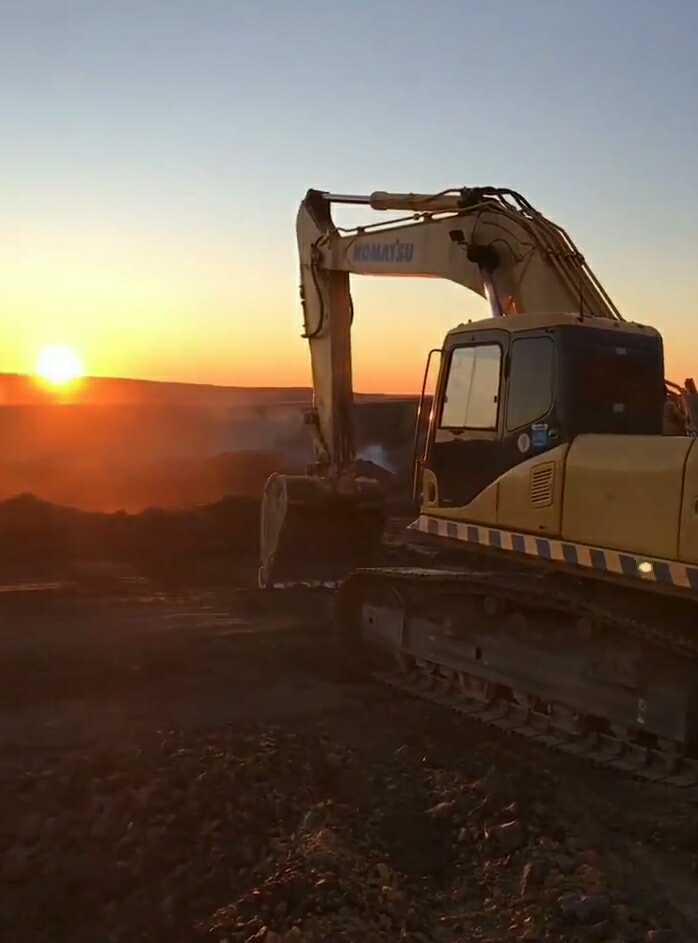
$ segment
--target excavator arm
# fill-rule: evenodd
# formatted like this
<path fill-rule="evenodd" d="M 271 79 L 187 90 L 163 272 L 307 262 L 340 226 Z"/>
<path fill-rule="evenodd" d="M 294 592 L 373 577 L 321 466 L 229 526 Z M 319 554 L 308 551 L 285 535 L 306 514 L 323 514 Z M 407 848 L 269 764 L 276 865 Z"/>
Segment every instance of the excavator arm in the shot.
<path fill-rule="evenodd" d="M 312 426 L 320 472 L 335 480 L 348 472 L 354 460 L 351 324 L 353 315 L 349 275 L 443 278 L 459 284 L 486 299 L 494 317 L 530 312 L 578 312 L 582 316 L 622 320 L 621 315 L 566 232 L 534 209 L 524 198 L 508 189 L 474 188 L 429 195 L 376 192 L 368 196 L 336 195 L 310 189 L 296 216 L 305 335 L 310 345 L 314 402 L 308 421 Z M 386 223 L 344 231 L 336 228 L 331 215 L 332 203 L 365 205 L 375 210 L 405 212 L 411 215 Z"/>

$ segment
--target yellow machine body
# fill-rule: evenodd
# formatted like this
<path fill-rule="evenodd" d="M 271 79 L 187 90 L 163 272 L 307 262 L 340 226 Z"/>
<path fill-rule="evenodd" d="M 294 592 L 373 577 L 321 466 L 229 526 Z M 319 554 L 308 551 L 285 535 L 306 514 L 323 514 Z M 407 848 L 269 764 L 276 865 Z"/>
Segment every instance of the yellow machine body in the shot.
<path fill-rule="evenodd" d="M 424 470 L 421 514 L 445 521 L 473 524 L 643 556 L 698 565 L 698 439 L 683 437 L 616 437 L 588 435 L 529 459 L 502 475 L 468 504 L 458 508 L 439 507 L 438 480 L 428 468 Z"/>
<path fill-rule="evenodd" d="M 447 337 L 431 420 L 430 443 L 421 462 L 419 500 L 421 516 L 412 527 L 434 534 L 549 559 L 589 569 L 605 570 L 625 578 L 634 576 L 654 583 L 698 592 L 698 439 L 687 435 L 633 435 L 581 434 L 537 454 L 525 455 L 462 504 L 445 502 L 438 472 L 430 458 L 437 446 L 456 442 L 485 444 L 503 438 L 503 418 L 510 394 L 504 368 L 496 390 L 496 419 L 491 430 L 442 428 L 439 420 L 446 397 L 449 354 L 453 349 L 480 345 L 495 329 L 512 337 L 541 337 L 540 328 L 553 332 L 562 326 L 580 332 L 601 327 L 598 319 L 579 320 L 567 315 L 522 316 L 515 318 L 488 320 L 457 327 Z M 619 349 L 631 335 L 660 337 L 651 328 L 617 321 L 611 327 L 617 333 Z M 530 443 L 529 426 L 520 435 Z"/>

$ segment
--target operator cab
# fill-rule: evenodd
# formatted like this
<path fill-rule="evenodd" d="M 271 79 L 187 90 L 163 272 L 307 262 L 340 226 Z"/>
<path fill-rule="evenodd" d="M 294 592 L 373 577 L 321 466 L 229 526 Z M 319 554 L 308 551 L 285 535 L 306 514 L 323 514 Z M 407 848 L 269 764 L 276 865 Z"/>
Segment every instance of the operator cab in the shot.
<path fill-rule="evenodd" d="M 665 396 L 662 336 L 652 328 L 605 319 L 581 318 L 577 315 L 517 315 L 462 326 L 449 333 L 444 344 L 432 418 L 422 465 L 433 472 L 438 482 L 439 506 L 464 506 L 511 467 L 584 434 L 635 435 L 662 435 Z"/>

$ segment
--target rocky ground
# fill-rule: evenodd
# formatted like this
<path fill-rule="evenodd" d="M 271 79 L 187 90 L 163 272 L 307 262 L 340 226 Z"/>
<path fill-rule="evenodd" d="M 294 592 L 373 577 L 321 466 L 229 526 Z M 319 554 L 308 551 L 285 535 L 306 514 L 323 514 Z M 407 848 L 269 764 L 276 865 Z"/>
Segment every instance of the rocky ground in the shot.
<path fill-rule="evenodd" d="M 118 592 L 82 593 L 68 587 L 0 594 L 0 938 L 14 943 L 136 941 L 236 943 L 418 941 L 693 943 L 698 939 L 698 808 L 676 792 L 641 785 L 518 741 L 461 717 L 350 676 L 334 656 L 322 601 L 260 599 L 256 593 L 224 591 L 174 596 L 154 593 L 138 582 Z"/>

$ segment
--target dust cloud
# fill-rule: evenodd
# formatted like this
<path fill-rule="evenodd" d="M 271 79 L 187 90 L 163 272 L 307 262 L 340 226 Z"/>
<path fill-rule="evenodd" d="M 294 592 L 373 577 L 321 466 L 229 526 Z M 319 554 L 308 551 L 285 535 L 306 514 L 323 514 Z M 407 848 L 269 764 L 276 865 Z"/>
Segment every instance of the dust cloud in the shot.
<path fill-rule="evenodd" d="M 258 557 L 260 501 L 266 480 L 274 472 L 303 473 L 314 456 L 301 405 L 268 402 L 220 407 L 197 403 L 69 404 L 25 404 L 0 407 L 0 568 L 4 578 L 70 576 L 71 566 L 89 561 L 119 561 L 144 573 L 151 564 L 172 573 L 191 571 L 192 561 L 235 558 L 255 561 Z M 415 403 L 387 401 L 356 406 L 356 435 L 363 473 L 380 480 L 393 504 L 409 497 Z"/>

